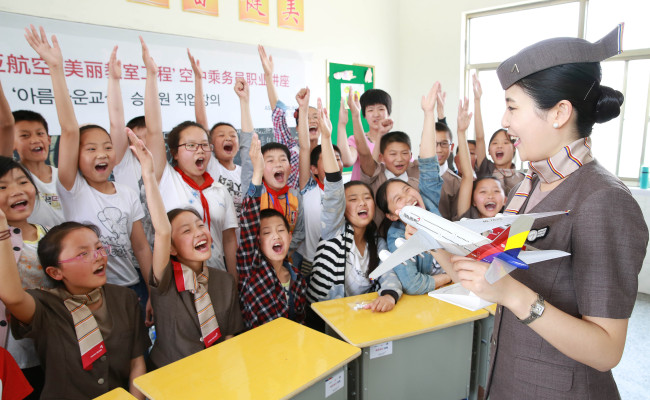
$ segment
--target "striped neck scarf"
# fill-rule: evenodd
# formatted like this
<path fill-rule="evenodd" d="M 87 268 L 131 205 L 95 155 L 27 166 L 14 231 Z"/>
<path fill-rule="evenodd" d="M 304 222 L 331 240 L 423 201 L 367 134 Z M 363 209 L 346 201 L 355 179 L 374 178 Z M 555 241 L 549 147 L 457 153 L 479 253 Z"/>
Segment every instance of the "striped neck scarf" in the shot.
<path fill-rule="evenodd" d="M 70 311 L 73 321 L 80 351 L 84 370 L 92 370 L 92 363 L 106 353 L 105 345 L 98 325 L 91 311 L 87 305 L 96 303 L 102 299 L 102 293 L 101 288 L 97 288 L 87 294 L 81 295 L 73 295 L 63 288 L 56 288 L 47 290 L 62 299 L 66 308 Z"/>
<path fill-rule="evenodd" d="M 215 343 L 221 336 L 220 328 L 217 321 L 208 291 L 208 268 L 204 265 L 201 273 L 197 275 L 192 269 L 176 261 L 172 261 L 173 270 L 176 287 L 179 293 L 187 290 L 193 294 L 194 304 L 198 318 L 203 342 L 206 348 Z"/>
<path fill-rule="evenodd" d="M 518 214 L 529 196 L 531 192 L 533 179 L 536 176 L 545 183 L 551 183 L 565 178 L 582 166 L 594 160 L 591 151 L 591 139 L 588 137 L 579 139 L 562 148 L 557 154 L 545 160 L 532 162 L 529 162 L 529 168 L 524 179 L 509 203 L 504 213 L 509 214 Z"/>

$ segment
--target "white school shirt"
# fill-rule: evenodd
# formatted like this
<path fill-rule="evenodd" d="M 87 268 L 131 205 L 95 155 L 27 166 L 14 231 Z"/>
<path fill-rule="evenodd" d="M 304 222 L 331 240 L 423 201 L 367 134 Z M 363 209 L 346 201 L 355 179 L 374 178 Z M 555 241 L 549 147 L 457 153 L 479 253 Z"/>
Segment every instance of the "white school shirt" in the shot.
<path fill-rule="evenodd" d="M 51 165 L 52 177 L 50 184 L 42 181 L 34 174 L 30 174 L 39 193 L 38 194 L 32 214 L 28 217 L 27 222 L 34 224 L 39 224 L 46 227 L 53 227 L 66 221 L 61 203 L 61 201 L 57 187 L 58 175 L 58 169 Z"/>
<path fill-rule="evenodd" d="M 311 263 L 316 253 L 317 248 L 321 238 L 321 230 L 322 232 L 321 221 L 322 197 L 324 192 L 315 182 L 311 177 L 309 182 L 303 191 L 301 191 L 304 210 L 309 211 L 304 213 L 305 240 L 302 242 L 297 251 L 302 255 L 305 260 Z"/>
<path fill-rule="evenodd" d="M 210 232 L 212 239 L 211 256 L 208 262 L 208 266 L 226 271 L 224 259 L 223 240 L 223 230 L 238 227 L 238 221 L 232 199 L 226 188 L 216 181 L 210 186 L 202 191 L 207 200 L 210 208 Z M 199 214 L 203 219 L 203 208 L 201 204 L 199 191 L 191 188 L 171 165 L 167 164 L 165 168 L 159 184 L 160 189 L 163 194 L 163 201 L 167 212 L 173 209 L 191 207 L 197 210 Z"/>
<path fill-rule="evenodd" d="M 105 245 L 111 245 L 111 253 L 108 257 L 107 282 L 122 286 L 130 286 L 140 282 L 136 271 L 137 263 L 134 256 L 130 239 L 133 223 L 145 217 L 138 194 L 128 187 L 117 182 L 113 182 L 116 192 L 112 194 L 104 194 L 91 187 L 78 171 L 71 191 L 66 190 L 57 179 L 57 187 L 62 200 L 64 214 L 67 220 L 83 223 L 92 223 L 100 229 L 100 241 Z"/>
<path fill-rule="evenodd" d="M 232 198 L 235 207 L 237 218 L 241 217 L 241 210 L 243 199 L 241 184 L 241 166 L 235 164 L 235 169 L 231 171 L 226 168 L 212 155 L 207 167 L 207 171 L 215 181 L 223 185 L 228 191 Z"/>
<path fill-rule="evenodd" d="M 371 288 L 373 283 L 366 276 L 369 264 L 369 249 L 367 245 L 366 246 L 363 257 L 360 253 L 355 242 L 352 246 L 351 250 L 347 253 L 345 272 L 345 296 L 352 296 L 367 293 Z"/>
<path fill-rule="evenodd" d="M 127 186 L 137 193 L 145 215 L 142 219 L 142 223 L 147 240 L 152 248 L 153 246 L 155 234 L 146 198 L 146 192 L 142 176 L 141 165 L 137 158 L 130 149 L 127 149 L 122 159 L 118 165 L 114 167 L 113 174 L 116 182 Z"/>

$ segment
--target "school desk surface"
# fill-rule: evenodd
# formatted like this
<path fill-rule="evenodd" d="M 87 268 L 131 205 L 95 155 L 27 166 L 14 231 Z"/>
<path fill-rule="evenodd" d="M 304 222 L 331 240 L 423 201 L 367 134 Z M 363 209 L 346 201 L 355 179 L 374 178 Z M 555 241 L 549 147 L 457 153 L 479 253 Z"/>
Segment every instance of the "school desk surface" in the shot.
<path fill-rule="evenodd" d="M 362 348 L 362 356 L 349 364 L 348 398 L 361 400 L 391 398 L 415 399 L 424 398 L 456 399 L 467 398 L 472 391 L 470 387 L 474 330 L 474 321 L 485 318 L 490 314 L 484 309 L 473 312 L 433 298 L 427 295 L 415 296 L 403 295 L 393 310 L 385 313 L 374 313 L 368 310 L 354 310 L 354 304 L 371 301 L 377 297 L 376 292 L 311 304 L 313 309 L 328 323 L 328 331 L 354 345 Z"/>
<path fill-rule="evenodd" d="M 361 354 L 358 348 L 283 318 L 280 318 L 259 327 L 135 379 L 135 386 L 151 399 L 282 399 L 292 397 L 327 377 L 331 373 L 343 368 Z M 325 398 L 325 390 L 323 386 L 321 398 Z"/>
<path fill-rule="evenodd" d="M 484 308 L 491 314 L 489 315 L 495 315 L 496 313 L 497 305 L 496 303 Z"/>
<path fill-rule="evenodd" d="M 94 400 L 135 400 L 137 399 L 123 388 L 117 388 L 101 396 L 95 398 Z"/>

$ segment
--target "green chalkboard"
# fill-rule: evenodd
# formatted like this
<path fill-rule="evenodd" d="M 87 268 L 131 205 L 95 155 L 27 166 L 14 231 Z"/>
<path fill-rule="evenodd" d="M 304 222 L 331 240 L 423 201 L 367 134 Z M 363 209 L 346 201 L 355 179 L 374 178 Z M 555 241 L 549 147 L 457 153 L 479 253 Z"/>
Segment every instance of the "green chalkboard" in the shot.
<path fill-rule="evenodd" d="M 333 133 L 332 140 L 335 145 L 337 142 L 339 113 L 341 98 L 344 97 L 347 101 L 348 88 L 358 92 L 360 96 L 366 90 L 374 88 L 375 76 L 375 68 L 372 66 L 356 64 L 346 64 L 327 62 L 327 69 L 328 109 L 333 129 Z M 353 134 L 352 125 L 349 121 L 346 128 L 346 136 L 350 136 Z M 362 123 L 365 131 L 369 130 L 367 121 L 362 117 Z M 350 111 L 348 110 L 348 121 L 350 117 Z M 351 171 L 351 167 L 344 170 Z"/>

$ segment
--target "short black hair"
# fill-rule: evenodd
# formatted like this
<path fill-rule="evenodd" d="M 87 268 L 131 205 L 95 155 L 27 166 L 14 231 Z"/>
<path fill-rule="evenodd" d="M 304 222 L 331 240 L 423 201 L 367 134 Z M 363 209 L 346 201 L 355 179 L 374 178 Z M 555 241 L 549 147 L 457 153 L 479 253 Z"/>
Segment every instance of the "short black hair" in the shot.
<path fill-rule="evenodd" d="M 516 139 L 512 139 L 508 134 L 508 132 L 506 129 L 500 128 L 493 133 L 489 141 L 488 140 L 488 145 L 493 141 L 498 134 L 502 132 L 506 134 L 506 136 L 510 142 L 514 144 L 515 140 Z"/>
<path fill-rule="evenodd" d="M 137 128 L 146 128 L 145 117 L 143 116 L 139 116 L 130 120 L 126 125 L 129 129 L 134 130 Z"/>
<path fill-rule="evenodd" d="M 392 114 L 391 113 L 392 107 L 392 101 L 391 97 L 388 93 L 383 90 L 379 89 L 369 89 L 362 94 L 360 98 L 361 112 L 363 117 L 365 118 L 365 112 L 367 107 L 378 104 L 384 105 L 386 107 L 388 115 Z"/>
<path fill-rule="evenodd" d="M 69 221 L 53 227 L 42 237 L 38 244 L 37 253 L 42 266 L 45 268 L 50 266 L 57 267 L 59 263 L 59 257 L 62 249 L 61 247 L 61 243 L 66 236 L 71 232 L 78 229 L 88 229 L 92 231 L 100 238 L 101 234 L 99 228 L 92 224 L 85 224 L 73 221 Z"/>
<path fill-rule="evenodd" d="M 317 167 L 319 158 L 322 153 L 322 147 L 320 144 L 316 146 L 312 150 L 310 154 L 310 165 L 316 167 Z M 333 150 L 341 156 L 341 153 L 339 148 L 335 145 L 333 145 Z"/>
<path fill-rule="evenodd" d="M 237 131 L 235 127 L 231 124 L 227 122 L 219 122 L 215 124 L 212 127 L 209 132 L 209 136 L 211 137 L 215 129 L 222 126 L 228 126 Z"/>
<path fill-rule="evenodd" d="M 375 203 L 378 208 L 385 214 L 389 214 L 390 213 L 388 205 L 387 193 L 387 189 L 390 184 L 395 183 L 401 183 L 410 186 L 410 184 L 398 178 L 391 178 L 384 182 L 377 190 L 375 196 Z"/>
<path fill-rule="evenodd" d="M 284 215 L 280 212 L 273 208 L 268 208 L 260 211 L 260 225 L 263 220 L 274 217 L 278 217 L 282 218 L 284 224 L 287 230 L 290 231 L 290 228 L 289 223 Z"/>
<path fill-rule="evenodd" d="M 112 139 L 108 131 L 102 127 L 98 125 L 94 124 L 88 124 L 80 126 L 79 130 L 80 134 L 80 139 L 83 134 L 92 129 L 97 129 L 102 131 L 108 136 L 112 143 Z"/>
<path fill-rule="evenodd" d="M 48 125 L 44 117 L 40 113 L 29 110 L 18 110 L 12 112 L 15 124 L 22 121 L 37 122 L 42 124 L 46 132 L 49 135 Z"/>
<path fill-rule="evenodd" d="M 30 182 L 35 188 L 35 197 L 36 199 L 39 193 L 31 174 L 23 165 L 13 159 L 14 158 L 4 156 L 0 156 L 0 178 L 1 178 L 14 169 L 20 169 L 25 175 Z"/>
<path fill-rule="evenodd" d="M 403 143 L 407 145 L 411 150 L 411 144 L 410 137 L 405 133 L 401 131 L 393 131 L 386 134 L 384 134 L 380 140 L 380 153 L 384 153 L 389 144 L 397 142 L 398 143 Z"/>
<path fill-rule="evenodd" d="M 178 149 L 180 140 L 180 136 L 181 132 L 190 127 L 197 127 L 204 131 L 209 141 L 209 135 L 203 126 L 193 121 L 185 121 L 175 126 L 167 136 L 167 145 L 169 149 L 170 153 L 172 157 L 172 165 L 177 164 L 173 157 L 178 154 Z"/>
<path fill-rule="evenodd" d="M 435 125 L 435 131 L 438 132 L 446 132 L 451 143 L 452 142 L 453 144 L 453 136 L 451 130 L 448 126 L 447 124 L 440 122 L 436 122 Z"/>
<path fill-rule="evenodd" d="M 261 147 L 261 152 L 263 156 L 266 152 L 273 150 L 279 150 L 283 151 L 286 155 L 288 160 L 290 161 L 291 157 L 290 152 L 287 146 L 283 144 L 276 142 L 269 142 Z"/>
<path fill-rule="evenodd" d="M 472 139 L 470 139 L 466 140 L 466 141 L 468 145 L 471 144 L 475 146 L 476 146 L 476 140 Z M 456 149 L 456 155 L 458 154 L 460 146 L 459 145 Z"/>
<path fill-rule="evenodd" d="M 492 179 L 498 183 L 505 195 L 506 197 L 509 193 L 505 193 L 505 190 L 502 183 L 501 182 L 497 177 L 489 175 L 485 175 L 483 176 L 477 177 L 477 179 L 473 181 L 472 193 L 472 197 L 474 193 L 476 188 L 481 181 L 488 180 Z"/>

